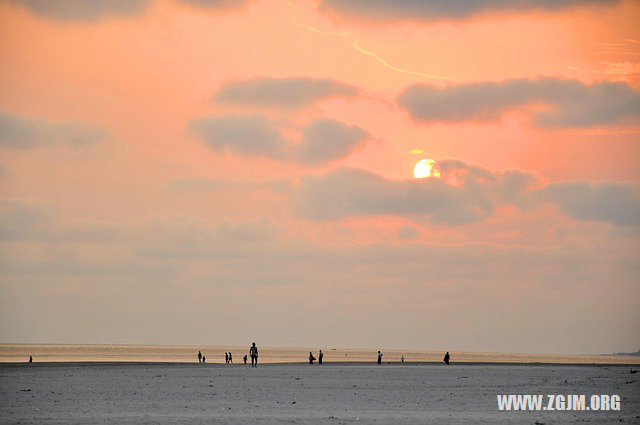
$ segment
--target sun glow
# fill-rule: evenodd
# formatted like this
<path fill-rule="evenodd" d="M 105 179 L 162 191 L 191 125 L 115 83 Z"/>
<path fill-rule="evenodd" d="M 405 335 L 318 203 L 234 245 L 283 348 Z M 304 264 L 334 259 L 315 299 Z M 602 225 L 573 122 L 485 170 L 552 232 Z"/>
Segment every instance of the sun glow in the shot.
<path fill-rule="evenodd" d="M 415 165 L 414 170 L 414 174 L 415 178 L 440 178 L 440 172 L 439 168 L 434 160 L 430 159 L 422 159 Z"/>

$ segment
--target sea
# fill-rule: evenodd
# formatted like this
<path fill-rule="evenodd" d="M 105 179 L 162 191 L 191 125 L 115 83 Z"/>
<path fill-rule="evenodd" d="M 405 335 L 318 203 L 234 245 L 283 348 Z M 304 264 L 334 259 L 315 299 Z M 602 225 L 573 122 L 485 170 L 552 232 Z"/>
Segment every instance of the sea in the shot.
<path fill-rule="evenodd" d="M 204 355 L 207 363 L 225 363 L 225 353 L 232 353 L 233 364 L 243 363 L 243 357 L 249 353 L 249 346 L 147 345 L 60 344 L 59 344 L 0 344 L 0 363 L 14 363 L 27 362 L 31 355 L 34 362 L 144 362 L 181 363 L 198 362 L 198 351 Z M 451 363 L 483 363 L 542 364 L 640 364 L 640 356 L 628 355 L 551 354 L 504 353 L 451 351 Z M 323 350 L 324 362 L 355 362 L 359 363 L 376 362 L 378 349 L 362 349 L 319 347 L 296 348 L 288 347 L 263 347 L 258 345 L 260 363 L 307 363 L 310 351 L 317 359 L 319 349 Z M 443 361 L 444 350 L 420 350 L 382 349 L 384 363 L 404 361 L 408 363 L 438 363 Z"/>

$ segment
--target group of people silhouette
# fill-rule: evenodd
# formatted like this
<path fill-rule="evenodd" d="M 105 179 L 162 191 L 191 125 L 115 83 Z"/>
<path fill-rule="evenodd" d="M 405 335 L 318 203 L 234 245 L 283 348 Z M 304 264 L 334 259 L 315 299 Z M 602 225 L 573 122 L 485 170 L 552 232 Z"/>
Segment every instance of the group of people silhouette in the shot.
<path fill-rule="evenodd" d="M 322 350 L 319 350 L 318 359 L 318 364 L 323 364 L 323 358 L 324 354 L 323 354 Z M 313 363 L 316 359 L 316 357 L 314 357 L 312 352 L 310 352 L 309 355 L 309 364 L 313 364 Z"/>
<path fill-rule="evenodd" d="M 249 350 L 249 355 L 251 358 L 251 367 L 257 367 L 258 361 L 258 350 L 254 341 Z M 318 360 L 318 364 L 323 364 L 324 353 L 319 349 L 318 357 L 317 359 L 310 350 L 308 361 L 309 359 L 309 364 L 314 364 L 314 361 Z M 225 352 L 225 364 L 233 364 L 232 352 Z M 206 359 L 200 350 L 197 355 L 198 361 L 200 363 L 205 363 Z M 444 356 L 443 360 L 446 365 L 450 365 L 450 355 L 448 350 Z M 382 364 L 382 359 L 383 355 L 381 351 L 377 351 L 377 364 Z M 247 363 L 247 355 L 244 355 L 243 359 L 245 366 Z M 401 363 L 404 363 L 404 354 L 401 357 Z M 30 357 L 30 362 L 32 361 Z"/>
<path fill-rule="evenodd" d="M 258 361 L 258 350 L 256 346 L 255 342 L 253 342 L 249 350 L 249 354 L 251 357 L 251 363 L 252 367 L 257 367 Z M 225 364 L 233 364 L 233 356 L 231 352 L 225 352 Z M 198 363 L 205 363 L 206 357 L 199 350 L 197 355 Z M 247 363 L 247 355 L 244 355 L 243 359 L 245 366 Z"/>

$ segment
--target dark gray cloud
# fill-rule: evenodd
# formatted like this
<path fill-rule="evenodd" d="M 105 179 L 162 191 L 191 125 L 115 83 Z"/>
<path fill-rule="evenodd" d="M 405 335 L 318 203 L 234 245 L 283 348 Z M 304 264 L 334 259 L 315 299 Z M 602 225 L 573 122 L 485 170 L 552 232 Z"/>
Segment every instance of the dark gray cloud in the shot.
<path fill-rule="evenodd" d="M 354 96 L 358 92 L 354 87 L 329 79 L 314 79 L 302 78 L 285 78 L 281 79 L 267 78 L 258 78 L 250 80 L 229 82 L 223 85 L 215 97 L 216 102 L 232 103 L 265 107 L 274 106 L 292 108 L 299 107 L 329 96 Z"/>
<path fill-rule="evenodd" d="M 558 205 L 565 213 L 579 220 L 606 221 L 621 226 L 640 225 L 640 187 L 628 184 L 616 183 L 609 183 L 591 184 L 584 182 L 563 182 L 551 184 L 541 191 L 542 198 Z"/>
<path fill-rule="evenodd" d="M 553 183 L 541 189 L 534 188 L 539 182 L 531 175 L 516 171 L 495 172 L 456 161 L 440 161 L 442 179 L 389 180 L 365 170 L 346 168 L 335 170 L 325 175 L 304 177 L 294 197 L 294 212 L 305 219 L 321 221 L 361 216 L 391 215 L 405 217 L 420 221 L 425 218 L 434 223 L 461 224 L 480 221 L 492 215 L 496 209 L 506 205 L 513 205 L 524 210 L 546 203 L 557 205 L 568 215 L 578 220 L 605 221 L 619 226 L 640 225 L 640 189 L 635 185 L 616 183 L 605 183 L 594 185 L 583 182 Z"/>
<path fill-rule="evenodd" d="M 287 143 L 279 134 L 276 128 L 264 116 L 254 114 L 252 115 L 230 115 L 202 118 L 194 120 L 190 125 L 208 146 L 217 151 L 230 151 L 239 155 L 252 156 L 264 156 L 274 159 L 281 160 L 288 156 L 287 150 Z"/>
<path fill-rule="evenodd" d="M 461 19 L 486 12 L 513 12 L 531 10 L 545 10 L 552 11 L 578 5 L 613 5 L 619 2 L 615 0 L 457 0 L 453 1 L 449 0 L 322 0 L 322 7 L 344 14 L 361 17 L 372 18 L 382 20 L 427 20 L 450 19 Z"/>
<path fill-rule="evenodd" d="M 414 119 L 426 122 L 456 122 L 468 120 L 488 121 L 499 118 L 506 110 L 532 103 L 543 103 L 549 108 L 541 112 L 532 112 L 538 125 L 552 127 L 584 127 L 603 124 L 610 124 L 627 118 L 640 116 L 640 92 L 623 82 L 603 82 L 586 85 L 577 81 L 551 78 L 542 78 L 537 80 L 517 79 L 500 82 L 480 82 L 442 88 L 426 85 L 415 85 L 407 89 L 398 99 L 399 104 L 408 110 Z"/>
<path fill-rule="evenodd" d="M 301 162 L 308 165 L 321 165 L 346 156 L 354 150 L 359 145 L 365 142 L 369 137 L 368 133 L 358 126 L 348 126 L 338 121 L 326 119 L 320 119 L 311 123 L 304 129 L 302 142 L 297 148 L 297 155 Z"/>
<path fill-rule="evenodd" d="M 150 2 L 149 0 L 3 0 L 3 1 L 21 5 L 35 14 L 46 18 L 67 21 L 97 21 L 109 17 L 125 16 L 136 15 L 143 12 Z"/>
<path fill-rule="evenodd" d="M 319 166 L 346 156 L 358 146 L 366 141 L 370 135 L 360 127 L 346 125 L 338 121 L 326 119 L 319 119 L 312 122 L 303 129 L 303 137 L 301 142 L 297 144 L 281 136 L 276 126 L 261 115 L 252 114 L 250 115 L 228 115 L 196 119 L 191 124 L 192 128 L 208 146 L 217 151 L 230 151 L 238 155 L 251 156 L 261 156 L 281 161 L 298 161 L 304 165 Z"/>
<path fill-rule="evenodd" d="M 50 19 L 75 22 L 93 22 L 112 17 L 123 17 L 141 15 L 154 0 L 0 0 L 0 2 L 18 4 L 39 16 Z M 223 10 L 242 6 L 249 0 L 175 0 L 180 2 L 203 8 Z"/>
<path fill-rule="evenodd" d="M 179 0 L 180 2 L 191 4 L 195 6 L 207 8 L 218 9 L 228 9 L 238 7 L 243 5 L 247 3 L 247 0 Z"/>
<path fill-rule="evenodd" d="M 300 216 L 314 220 L 331 220 L 353 216 L 394 215 L 410 217 L 426 217 L 436 223 L 460 224 L 482 220 L 493 213 L 496 207 L 503 204 L 519 202 L 519 194 L 528 184 L 528 177 L 519 172 L 495 173 L 455 161 L 443 161 L 439 163 L 443 173 L 447 172 L 451 178 L 456 180 L 456 185 L 449 184 L 442 179 L 389 180 L 370 172 L 360 169 L 342 168 L 321 176 L 308 176 L 303 179 L 294 201 L 294 209 Z"/>
<path fill-rule="evenodd" d="M 108 135 L 104 129 L 98 127 L 79 123 L 69 122 L 62 123 L 49 121 L 44 119 L 13 115 L 0 111 L 0 146 L 22 150 L 40 147 L 48 147 L 63 144 L 75 147 L 80 147 L 96 143 L 102 140 Z"/>

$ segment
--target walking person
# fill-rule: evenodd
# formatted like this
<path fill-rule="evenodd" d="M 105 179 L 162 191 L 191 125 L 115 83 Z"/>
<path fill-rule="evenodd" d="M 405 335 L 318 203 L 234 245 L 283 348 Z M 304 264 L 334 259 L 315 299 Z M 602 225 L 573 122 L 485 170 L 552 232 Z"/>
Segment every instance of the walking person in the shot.
<path fill-rule="evenodd" d="M 200 364 L 202 360 L 202 354 L 200 350 L 197 355 L 198 361 Z"/>
<path fill-rule="evenodd" d="M 448 351 L 447 351 L 445 355 L 443 361 L 444 359 L 445 364 L 448 365 L 450 364 L 450 355 Z"/>
<path fill-rule="evenodd" d="M 382 355 L 381 351 L 378 351 L 377 356 L 377 364 L 381 364 L 383 353 Z"/>
<path fill-rule="evenodd" d="M 251 363 L 252 367 L 257 367 L 258 361 L 258 350 L 256 346 L 255 342 L 253 342 L 251 348 L 250 346 L 250 351 Z"/>
<path fill-rule="evenodd" d="M 245 354 L 243 358 L 244 363 L 246 366 L 247 362 L 247 355 Z"/>
<path fill-rule="evenodd" d="M 202 360 L 203 365 L 206 361 L 206 358 L 203 354 L 202 359 Z"/>
<path fill-rule="evenodd" d="M 225 363 L 228 364 L 229 362 L 229 355 L 226 351 L 225 353 Z"/>
<path fill-rule="evenodd" d="M 229 352 L 229 358 L 228 356 L 229 363 L 233 364 L 233 361 L 232 354 L 233 353 Z"/>
<path fill-rule="evenodd" d="M 405 359 L 403 354 L 401 357 L 401 363 L 405 364 L 404 363 Z"/>
<path fill-rule="evenodd" d="M 323 354 L 322 350 L 319 350 L 318 363 L 319 365 L 323 364 Z"/>
<path fill-rule="evenodd" d="M 32 363 L 33 361 L 32 355 L 31 357 L 30 355 L 28 362 L 28 363 Z"/>
<path fill-rule="evenodd" d="M 313 362 L 317 359 L 313 356 L 312 352 L 310 352 L 309 357 L 309 364 L 313 364 Z"/>

